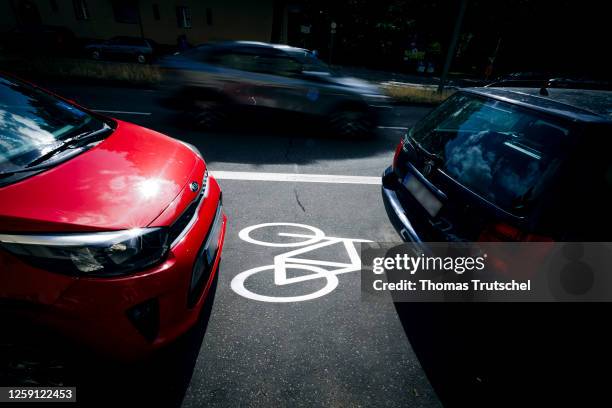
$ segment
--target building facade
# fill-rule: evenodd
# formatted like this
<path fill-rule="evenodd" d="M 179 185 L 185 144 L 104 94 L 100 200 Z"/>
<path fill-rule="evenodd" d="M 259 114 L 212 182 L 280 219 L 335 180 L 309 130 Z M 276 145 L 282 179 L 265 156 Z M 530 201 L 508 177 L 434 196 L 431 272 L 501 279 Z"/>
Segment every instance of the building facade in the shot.
<path fill-rule="evenodd" d="M 163 44 L 175 44 L 179 35 L 185 35 L 190 43 L 195 44 L 218 40 L 245 40 L 282 42 L 286 35 L 286 25 L 282 21 L 287 12 L 283 2 L 272 0 L 0 0 L 0 33 L 19 25 L 41 24 L 65 27 L 70 30 L 79 38 L 94 39 L 105 39 L 115 36 L 135 36 L 149 38 Z"/>

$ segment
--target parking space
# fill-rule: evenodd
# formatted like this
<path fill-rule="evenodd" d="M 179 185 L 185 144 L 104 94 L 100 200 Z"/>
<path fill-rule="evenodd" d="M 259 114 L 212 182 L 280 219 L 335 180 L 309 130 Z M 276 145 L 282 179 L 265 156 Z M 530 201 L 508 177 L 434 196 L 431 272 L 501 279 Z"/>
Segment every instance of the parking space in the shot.
<path fill-rule="evenodd" d="M 360 240 L 397 241 L 398 237 L 388 220 L 381 199 L 377 179 L 390 161 L 402 131 L 428 112 L 428 107 L 386 107 L 383 121 L 375 138 L 364 140 L 344 140 L 287 126 L 241 124 L 230 130 L 208 133 L 195 131 L 178 124 L 172 113 L 156 105 L 157 90 L 116 90 L 104 87 L 45 84 L 49 88 L 88 107 L 162 132 L 193 144 L 202 152 L 223 190 L 223 203 L 229 222 L 214 307 L 183 406 L 403 406 L 426 407 L 440 405 L 406 338 L 392 304 L 383 306 L 361 300 L 359 273 L 350 267 L 353 261 L 350 245 L 357 245 Z M 317 272 L 317 262 L 327 262 L 342 271 L 332 276 L 320 274 L 313 279 L 299 278 Z M 293 257 L 312 260 L 307 266 L 283 258 L 283 254 L 305 248 L 304 252 Z M 290 264 L 283 277 L 292 284 L 278 284 L 279 263 Z M 314 232 L 318 238 L 304 244 Z"/>
<path fill-rule="evenodd" d="M 184 406 L 218 405 L 231 406 L 309 406 L 326 405 L 429 406 L 436 400 L 412 352 L 391 304 L 384 308 L 361 301 L 359 276 L 357 271 L 339 275 L 337 287 L 326 295 L 309 300 L 286 303 L 273 303 L 255 300 L 237 294 L 231 287 L 232 280 L 240 273 L 255 268 L 273 264 L 275 255 L 287 252 L 288 248 L 268 247 L 246 242 L 238 236 L 239 231 L 251 226 L 272 222 L 291 222 L 319 228 L 328 236 L 359 239 L 390 239 L 393 231 L 383 222 L 384 210 L 380 204 L 371 205 L 360 212 L 365 222 L 354 222 L 355 205 L 346 205 L 360 201 L 377 203 L 379 192 L 377 186 L 360 186 L 313 184 L 296 186 L 291 183 L 221 181 L 226 196 L 225 207 L 231 220 L 213 313 Z M 280 287 L 274 285 L 272 267 L 248 278 L 244 284 L 249 291 L 272 298 L 297 297 L 317 292 L 325 286 L 325 279 L 317 279 Z M 310 254 L 309 258 L 334 262 L 348 262 L 345 248 L 337 243 L 335 248 Z M 256 238 L 265 242 L 274 238 L 261 229 L 253 233 Z M 288 274 L 299 274 L 307 271 L 289 270 Z M 275 232 L 292 231 L 278 227 Z M 327 206 L 330 200 L 338 205 Z"/>

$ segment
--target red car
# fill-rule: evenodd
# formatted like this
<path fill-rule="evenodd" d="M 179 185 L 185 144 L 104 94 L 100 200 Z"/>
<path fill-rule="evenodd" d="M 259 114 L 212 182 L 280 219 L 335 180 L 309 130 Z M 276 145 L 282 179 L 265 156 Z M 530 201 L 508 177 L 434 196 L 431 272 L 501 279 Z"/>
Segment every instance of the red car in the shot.
<path fill-rule="evenodd" d="M 0 75 L 0 316 L 8 314 L 24 322 L 49 329 L 106 355 L 129 360 L 141 358 L 176 339 L 194 325 L 212 285 L 219 266 L 227 220 L 222 208 L 220 187 L 208 173 L 205 161 L 195 147 L 143 127 L 99 115 L 29 84 Z"/>

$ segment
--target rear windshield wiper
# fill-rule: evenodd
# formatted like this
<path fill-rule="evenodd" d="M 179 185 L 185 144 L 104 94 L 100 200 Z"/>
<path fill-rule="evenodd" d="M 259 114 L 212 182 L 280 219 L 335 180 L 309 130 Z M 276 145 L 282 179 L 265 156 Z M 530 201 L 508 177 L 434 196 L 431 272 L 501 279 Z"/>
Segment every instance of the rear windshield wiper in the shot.
<path fill-rule="evenodd" d="M 79 134 L 64 141 L 62 144 L 37 158 L 21 169 L 10 171 L 0 173 L 0 177 L 6 177 L 14 174 L 30 172 L 41 170 L 52 166 L 56 164 L 56 161 L 48 162 L 48 161 L 59 153 L 60 153 L 68 149 L 74 149 L 91 144 L 96 141 L 103 139 L 108 131 L 112 129 L 108 124 L 104 123 L 102 128 L 92 131 L 84 132 Z"/>
<path fill-rule="evenodd" d="M 410 139 L 411 143 L 415 146 L 417 151 L 428 159 L 433 161 L 436 166 L 438 166 L 444 163 L 444 159 L 438 154 L 435 154 L 428 151 L 418 142 L 412 137 L 410 137 Z"/>

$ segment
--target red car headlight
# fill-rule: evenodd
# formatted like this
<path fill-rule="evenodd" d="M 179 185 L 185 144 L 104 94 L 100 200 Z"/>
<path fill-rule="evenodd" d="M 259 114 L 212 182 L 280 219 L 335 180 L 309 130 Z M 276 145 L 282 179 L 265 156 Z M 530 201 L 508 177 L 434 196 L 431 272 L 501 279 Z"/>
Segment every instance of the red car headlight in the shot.
<path fill-rule="evenodd" d="M 90 233 L 53 234 L 22 234 L 18 235 L 0 234 L 0 246 L 31 265 L 53 272 L 72 275 L 105 277 L 129 274 L 137 271 L 161 261 L 166 255 L 169 250 L 167 228 L 138 228 L 136 229 L 108 232 Z"/>

